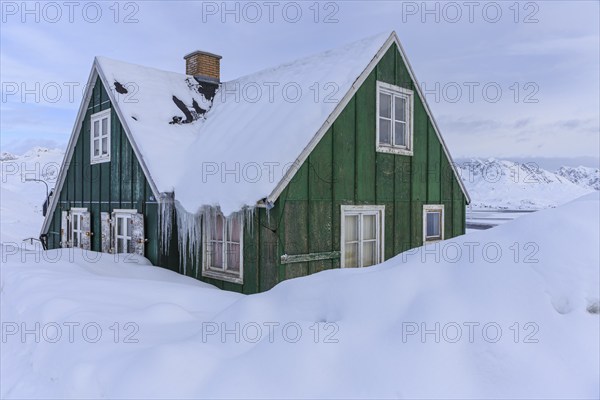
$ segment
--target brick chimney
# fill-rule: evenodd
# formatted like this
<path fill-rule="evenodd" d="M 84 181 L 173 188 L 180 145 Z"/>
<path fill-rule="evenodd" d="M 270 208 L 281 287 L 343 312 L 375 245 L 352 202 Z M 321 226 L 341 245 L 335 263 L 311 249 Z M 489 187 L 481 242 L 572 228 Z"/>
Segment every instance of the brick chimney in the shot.
<path fill-rule="evenodd" d="M 198 80 L 213 83 L 220 83 L 220 62 L 221 56 L 206 52 L 197 50 L 184 56 L 186 63 L 186 74 L 194 76 Z"/>

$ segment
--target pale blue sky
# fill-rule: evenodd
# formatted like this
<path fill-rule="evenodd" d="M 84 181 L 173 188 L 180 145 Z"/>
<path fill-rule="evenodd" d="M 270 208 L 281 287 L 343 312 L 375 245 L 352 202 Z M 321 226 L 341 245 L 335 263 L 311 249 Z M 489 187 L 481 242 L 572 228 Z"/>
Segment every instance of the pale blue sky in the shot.
<path fill-rule="evenodd" d="M 76 3 L 71 10 L 62 3 L 28 3 L 25 11 L 21 2 L 2 2 L 1 49 L 2 110 L 0 123 L 2 151 L 22 152 L 34 145 L 63 147 L 68 140 L 94 55 L 101 55 L 167 70 L 184 72 L 183 54 L 199 49 L 222 54 L 222 79 L 227 80 L 379 33 L 393 30 L 397 32 L 420 82 L 431 92 L 426 97 L 454 157 L 599 157 L 600 70 L 599 3 L 595 1 L 473 2 L 471 8 L 464 3 L 428 2 L 425 11 L 422 2 L 320 2 L 285 2 L 227 3 L 227 14 L 222 2 L 165 2 L 151 1 L 121 2 Z M 39 102 L 32 93 L 22 98 L 22 88 L 34 90 L 38 84 Z M 492 102 L 498 87 L 503 91 L 497 102 Z M 69 86 L 74 87 L 75 95 L 69 99 Z M 61 88 L 62 96 L 57 98 L 56 87 Z M 472 100 L 469 95 L 469 85 L 473 87 Z M 486 101 L 483 86 L 488 88 Z"/>

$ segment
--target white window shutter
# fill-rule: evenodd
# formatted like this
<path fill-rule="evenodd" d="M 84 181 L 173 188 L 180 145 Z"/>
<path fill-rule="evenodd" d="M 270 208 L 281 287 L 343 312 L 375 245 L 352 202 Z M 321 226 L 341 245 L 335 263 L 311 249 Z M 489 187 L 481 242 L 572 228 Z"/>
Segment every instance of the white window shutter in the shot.
<path fill-rule="evenodd" d="M 113 240 L 112 239 L 112 229 L 111 214 L 107 212 L 101 212 L 101 251 L 105 253 L 111 253 Z"/>
<path fill-rule="evenodd" d="M 66 247 L 70 247 L 69 244 L 68 240 L 69 236 L 69 215 L 68 211 L 62 211 L 61 214 L 61 231 L 60 229 L 61 237 L 61 247 L 66 248 Z"/>
<path fill-rule="evenodd" d="M 91 250 L 91 238 L 92 234 L 91 229 L 90 212 L 87 211 L 83 213 L 82 212 L 81 229 L 83 231 L 81 239 L 81 248 L 85 250 Z"/>
<path fill-rule="evenodd" d="M 133 224 L 132 237 L 134 253 L 139 255 L 144 256 L 145 244 L 146 240 L 144 234 L 144 217 L 142 213 L 137 213 L 132 215 L 131 223 Z"/>

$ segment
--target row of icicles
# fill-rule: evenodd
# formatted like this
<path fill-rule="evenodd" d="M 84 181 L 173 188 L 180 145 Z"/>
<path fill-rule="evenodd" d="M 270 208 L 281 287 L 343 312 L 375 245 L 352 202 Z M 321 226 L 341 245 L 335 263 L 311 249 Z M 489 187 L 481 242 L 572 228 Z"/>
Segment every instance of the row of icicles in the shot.
<path fill-rule="evenodd" d="M 222 215 L 219 207 L 204 206 L 195 214 L 189 212 L 175 200 L 173 194 L 162 194 L 159 204 L 159 217 L 161 250 L 163 254 L 168 253 L 174 229 L 173 222 L 176 217 L 177 224 L 177 238 L 181 269 L 183 274 L 187 274 L 189 263 L 200 259 L 202 250 L 202 238 L 203 225 L 208 230 L 215 232 L 217 216 Z M 256 207 L 246 207 L 225 217 L 227 225 L 234 221 L 244 227 L 243 231 L 253 233 Z"/>

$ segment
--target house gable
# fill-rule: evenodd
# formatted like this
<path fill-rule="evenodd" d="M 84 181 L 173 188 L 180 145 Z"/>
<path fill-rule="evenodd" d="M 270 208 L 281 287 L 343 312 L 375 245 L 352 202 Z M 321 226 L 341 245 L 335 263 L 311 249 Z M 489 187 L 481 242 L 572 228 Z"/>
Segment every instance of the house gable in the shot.
<path fill-rule="evenodd" d="M 422 93 L 418 84 L 414 84 L 417 80 L 415 75 L 398 38 L 394 30 L 390 35 L 371 61 L 366 67 L 362 73 L 356 80 L 349 91 L 345 95 L 321 127 L 289 169 L 271 193 L 266 199 L 266 203 L 273 203 L 280 195 L 314 149 L 323 137 L 332 124 L 339 116 L 355 95 L 357 91 L 367 79 L 375 68 L 379 66 L 380 61 L 389 54 L 392 48 L 397 49 L 393 52 L 399 56 L 396 62 L 402 64 L 405 72 L 403 78 L 400 78 L 405 82 L 414 82 L 410 85 L 419 97 L 426 113 L 432 125 L 432 128 L 436 135 L 441 145 L 444 154 L 448 160 L 452 171 L 458 183 L 467 203 L 470 203 L 470 198 L 462 181 L 459 174 L 454 165 L 450 154 L 437 126 L 437 124 Z M 381 82 L 390 83 L 382 79 L 380 79 Z M 399 84 L 396 86 L 405 87 Z M 391 66 L 387 68 L 391 71 Z"/>
<path fill-rule="evenodd" d="M 392 43 L 324 133 L 319 141 L 310 151 L 287 185 L 281 191 L 270 214 L 270 220 L 279 221 L 277 225 L 268 227 L 277 231 L 276 237 L 269 240 L 278 243 L 277 253 L 291 255 L 340 251 L 341 206 L 351 204 L 385 205 L 385 260 L 403 251 L 422 245 L 423 231 L 422 217 L 424 204 L 443 204 L 445 209 L 444 228 L 447 238 L 463 234 L 465 205 L 468 201 L 432 119 L 422 96 L 396 43 Z M 412 156 L 376 152 L 376 98 L 378 81 L 394 85 L 414 91 L 414 143 Z M 278 281 L 317 272 L 324 269 L 340 267 L 340 258 L 279 265 Z M 267 287 L 277 283 L 259 277 Z M 272 235 L 266 230 L 264 236 Z"/>
<path fill-rule="evenodd" d="M 111 212 L 115 209 L 130 209 L 146 215 L 145 222 L 148 239 L 146 250 L 146 256 L 156 263 L 159 257 L 157 200 L 118 115 L 117 107 L 111 98 L 118 98 L 111 95 L 93 69 L 89 87 L 80 110 L 80 117 L 76 126 L 77 130 L 72 136 L 62 167 L 50 208 L 46 218 L 42 232 L 48 234 L 48 248 L 60 248 L 61 212 L 77 207 L 86 208 L 91 214 L 91 250 L 101 251 L 101 212 Z M 92 115 L 110 109 L 110 162 L 91 163 L 91 125 L 90 120 Z"/>

